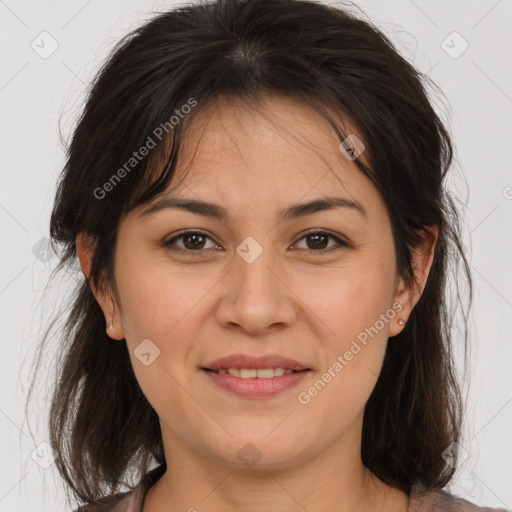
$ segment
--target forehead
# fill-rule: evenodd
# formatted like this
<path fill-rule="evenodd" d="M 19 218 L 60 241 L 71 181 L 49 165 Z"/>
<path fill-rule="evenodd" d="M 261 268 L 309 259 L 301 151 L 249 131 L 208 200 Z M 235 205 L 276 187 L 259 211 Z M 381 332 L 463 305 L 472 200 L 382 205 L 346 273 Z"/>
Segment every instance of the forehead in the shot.
<path fill-rule="evenodd" d="M 275 223 L 277 218 L 295 218 L 288 213 L 295 207 L 325 199 L 337 201 L 358 203 L 365 212 L 364 218 L 382 229 L 389 222 L 387 208 L 382 197 L 372 182 L 347 155 L 346 150 L 340 151 L 340 139 L 327 120 L 311 107 L 296 99 L 283 96 L 267 96 L 254 105 L 237 98 L 233 99 L 224 97 L 201 106 L 186 125 L 182 135 L 175 173 L 168 187 L 149 202 L 130 211 L 126 217 L 143 221 L 148 211 L 161 211 L 169 206 L 168 201 L 197 201 L 210 204 L 208 216 L 212 205 L 222 206 L 222 218 L 238 223 L 268 219 Z M 360 136 L 347 121 L 343 120 L 340 133 Z M 357 208 L 343 210 L 354 219 Z M 364 151 L 357 158 L 367 165 Z M 190 208 L 205 210 L 205 204 Z M 157 217 L 166 218 L 164 212 Z M 152 171 L 159 173 L 156 165 Z"/>
<path fill-rule="evenodd" d="M 182 180 L 186 186 L 226 189 L 243 188 L 254 190 L 264 187 L 282 195 L 304 195 L 314 187 L 332 191 L 339 191 L 349 185 L 356 188 L 373 186 L 371 182 L 347 156 L 346 151 L 339 150 L 340 140 L 326 120 L 310 106 L 290 97 L 273 95 L 264 97 L 256 104 L 248 104 L 240 98 L 222 97 L 199 110 L 186 130 L 180 149 L 173 190 L 177 192 L 182 188 L 177 182 Z M 342 129 L 351 137 L 362 139 L 346 120 Z M 364 152 L 357 157 L 366 164 Z"/>

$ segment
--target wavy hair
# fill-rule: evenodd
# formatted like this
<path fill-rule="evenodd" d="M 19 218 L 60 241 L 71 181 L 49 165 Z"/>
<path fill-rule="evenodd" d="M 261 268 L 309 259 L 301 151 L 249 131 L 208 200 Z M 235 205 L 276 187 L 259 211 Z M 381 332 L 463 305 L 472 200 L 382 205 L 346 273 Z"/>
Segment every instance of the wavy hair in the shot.
<path fill-rule="evenodd" d="M 124 37 L 114 48 L 92 83 L 68 146 L 65 164 L 60 175 L 50 222 L 51 243 L 60 258 L 54 273 L 77 264 L 76 237 L 81 232 L 95 237 L 96 245 L 89 281 L 117 298 L 113 264 L 117 230 L 121 215 L 157 197 L 170 185 L 178 162 L 178 151 L 196 113 L 221 95 L 242 100 L 255 108 L 265 95 L 278 94 L 296 98 L 320 113 L 342 142 L 347 135 L 342 121 L 349 119 L 364 141 L 367 166 L 358 158 L 353 161 L 381 193 L 389 213 L 396 252 L 397 273 L 413 286 L 412 254 L 421 240 L 425 225 L 437 225 L 439 233 L 428 281 L 404 329 L 389 343 L 380 376 L 364 410 L 361 457 L 365 466 L 386 483 L 408 493 L 417 480 L 431 490 L 443 488 L 454 475 L 456 464 L 447 464 L 441 454 L 452 443 L 460 440 L 464 406 L 454 363 L 454 310 L 464 303 L 458 288 L 461 275 L 469 282 L 469 309 L 472 299 L 472 279 L 462 243 L 460 214 L 444 182 L 454 155 L 450 136 L 430 101 L 427 86 L 436 84 L 414 68 L 375 24 L 349 9 L 307 0 L 217 0 L 182 6 L 157 14 Z M 50 444 L 55 452 L 58 471 L 77 499 L 92 504 L 114 494 L 132 469 L 144 477 L 151 463 L 165 464 L 159 418 L 137 384 L 125 342 L 114 342 L 106 335 L 104 315 L 82 273 L 66 313 L 66 325 L 58 331 L 59 357 L 49 413 Z M 130 173 L 126 166 L 136 149 L 148 144 L 149 137 L 158 144 Z M 463 313 L 464 346 L 467 350 L 467 316 Z M 51 332 L 49 328 L 42 337 L 40 354 Z"/>

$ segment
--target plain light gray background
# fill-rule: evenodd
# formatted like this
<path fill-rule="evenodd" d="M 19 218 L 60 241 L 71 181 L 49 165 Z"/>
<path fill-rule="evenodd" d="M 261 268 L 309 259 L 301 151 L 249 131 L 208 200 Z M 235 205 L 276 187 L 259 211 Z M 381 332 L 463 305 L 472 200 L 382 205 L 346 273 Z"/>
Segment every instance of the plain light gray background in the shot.
<path fill-rule="evenodd" d="M 66 287 L 74 281 L 72 276 L 49 291 L 47 300 L 43 292 L 49 273 L 56 263 L 56 257 L 45 258 L 44 247 L 56 180 L 65 159 L 58 141 L 58 120 L 61 115 L 64 135 L 69 135 L 82 105 L 85 89 L 111 48 L 122 35 L 148 18 L 152 12 L 174 6 L 176 2 L 123 0 L 23 1 L 0 0 L 0 69 L 1 163 L 0 211 L 1 252 L 0 303 L 2 338 L 0 364 L 2 390 L 0 401 L 0 512 L 67 510 L 57 472 L 44 445 L 47 439 L 45 420 L 48 404 L 41 398 L 30 422 L 31 432 L 24 417 L 24 404 L 30 376 L 31 358 L 45 325 L 55 312 L 52 300 L 64 300 Z M 396 43 L 403 54 L 442 88 L 451 109 L 446 109 L 446 99 L 434 100 L 454 136 L 458 160 L 453 169 L 453 190 L 458 193 L 465 218 L 465 244 L 472 247 L 470 258 L 476 292 L 471 318 L 471 382 L 464 448 L 468 454 L 450 490 L 479 504 L 512 509 L 512 393 L 510 365 L 512 358 L 512 273 L 510 269 L 512 208 L 511 134 L 512 94 L 511 50 L 512 0 L 447 1 L 405 0 L 366 0 L 355 2 Z M 466 209 L 462 206 L 467 194 L 464 179 L 469 191 Z M 59 45 L 51 55 L 43 55 L 52 50 L 52 45 Z M 32 455 L 39 445 L 39 459 Z"/>

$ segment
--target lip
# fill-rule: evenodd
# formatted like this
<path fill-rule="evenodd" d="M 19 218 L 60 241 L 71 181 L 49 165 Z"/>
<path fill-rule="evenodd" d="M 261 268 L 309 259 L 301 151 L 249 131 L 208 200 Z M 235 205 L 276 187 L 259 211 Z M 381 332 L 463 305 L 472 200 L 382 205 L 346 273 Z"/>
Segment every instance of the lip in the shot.
<path fill-rule="evenodd" d="M 270 354 L 259 356 L 252 356 L 245 354 L 239 353 L 220 358 L 201 367 L 202 369 L 219 371 L 219 369 L 238 368 L 252 369 L 273 368 L 281 368 L 294 370 L 298 372 L 313 369 L 296 360 L 275 354 Z M 282 377 L 274 377 L 270 380 L 281 378 Z M 246 379 L 249 380 L 256 380 L 254 379 Z"/>
<path fill-rule="evenodd" d="M 207 375 L 215 384 L 228 391 L 243 398 L 262 399 L 271 397 L 285 390 L 297 385 L 307 375 L 311 373 L 311 370 L 298 371 L 294 373 L 268 378 L 242 378 L 233 376 L 229 374 L 220 374 L 201 367 L 201 372 Z"/>

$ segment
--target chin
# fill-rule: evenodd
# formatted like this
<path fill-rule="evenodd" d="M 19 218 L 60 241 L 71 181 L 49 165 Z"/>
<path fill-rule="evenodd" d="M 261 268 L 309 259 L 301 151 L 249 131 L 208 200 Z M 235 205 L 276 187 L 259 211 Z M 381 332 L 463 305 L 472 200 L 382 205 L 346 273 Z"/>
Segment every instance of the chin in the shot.
<path fill-rule="evenodd" d="M 225 446 L 223 452 L 218 454 L 218 449 L 219 445 L 211 448 L 217 449 L 217 453 L 213 453 L 213 456 L 221 460 L 227 465 L 239 469 L 251 471 L 266 470 L 274 470 L 288 468 L 300 463 L 304 453 L 304 442 L 288 435 L 283 431 L 280 436 L 275 432 L 269 434 L 273 429 L 269 429 L 265 434 L 249 436 L 247 434 L 238 436 L 234 435 L 234 438 L 229 440 L 229 446 Z"/>

